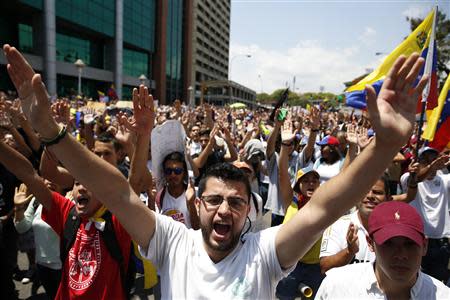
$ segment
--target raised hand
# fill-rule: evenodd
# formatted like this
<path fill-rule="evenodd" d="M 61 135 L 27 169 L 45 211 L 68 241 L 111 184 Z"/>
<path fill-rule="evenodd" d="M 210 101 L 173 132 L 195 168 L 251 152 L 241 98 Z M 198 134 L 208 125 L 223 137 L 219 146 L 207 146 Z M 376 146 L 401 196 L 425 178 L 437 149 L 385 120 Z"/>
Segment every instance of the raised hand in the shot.
<path fill-rule="evenodd" d="M 361 149 L 361 150 L 368 146 L 373 139 L 373 137 L 369 138 L 368 135 L 368 129 L 365 127 L 360 127 L 358 131 L 358 145 Z"/>
<path fill-rule="evenodd" d="M 15 188 L 14 201 L 15 206 L 22 206 L 27 205 L 31 198 L 30 196 L 27 196 L 27 189 L 26 185 L 22 183 L 17 189 L 17 187 Z"/>
<path fill-rule="evenodd" d="M 375 90 L 371 85 L 366 85 L 367 101 L 367 105 L 372 125 L 377 134 L 376 137 L 377 144 L 380 143 L 385 146 L 400 147 L 405 144 L 411 133 L 413 128 L 415 118 L 416 106 L 418 98 L 421 94 L 426 84 L 428 79 L 426 75 L 422 77 L 417 85 L 413 86 L 424 63 L 424 59 L 419 57 L 418 53 L 414 53 L 407 60 L 404 56 L 400 56 L 396 61 L 384 81 L 384 82 L 377 98 Z"/>
<path fill-rule="evenodd" d="M 316 130 L 320 128 L 320 112 L 318 108 L 314 107 L 312 107 L 309 115 L 310 121 L 311 130 Z"/>
<path fill-rule="evenodd" d="M 120 118 L 121 122 L 130 130 L 135 132 L 139 135 L 144 134 L 150 134 L 153 128 L 155 120 L 155 116 L 154 103 L 152 95 L 150 95 L 147 87 L 143 85 L 139 85 L 139 89 L 135 88 L 133 90 L 133 96 L 132 94 L 134 114 L 131 119 L 126 118 L 123 114 Z"/>
<path fill-rule="evenodd" d="M 351 123 L 347 125 L 346 139 L 348 143 L 355 145 L 357 145 L 358 141 L 357 129 L 355 125 L 352 125 Z"/>
<path fill-rule="evenodd" d="M 66 125 L 68 125 L 70 121 L 70 104 L 65 101 L 59 100 L 58 101 L 51 105 L 52 112 L 55 120 L 57 122 Z"/>
<path fill-rule="evenodd" d="M 21 54 L 16 48 L 6 44 L 3 48 L 6 57 L 8 61 L 7 70 L 12 81 L 16 89 L 21 100 L 26 104 L 23 108 L 26 115 L 28 117 L 30 110 L 30 106 L 32 102 L 34 97 L 34 93 L 32 85 L 32 79 L 35 74 L 34 70 L 31 67 L 25 59 Z"/>
<path fill-rule="evenodd" d="M 290 142 L 294 139 L 295 135 L 295 134 L 293 131 L 293 127 L 290 118 L 287 118 L 283 124 L 283 127 L 281 131 L 281 136 L 282 142 Z"/>
<path fill-rule="evenodd" d="M 55 137 L 59 131 L 59 127 L 51 115 L 50 105 L 47 92 L 40 75 L 35 73 L 29 64 L 16 48 L 8 45 L 4 45 L 3 49 L 8 62 L 7 69 L 11 79 L 17 90 L 22 103 L 23 111 L 33 127 L 43 138 L 50 139 Z"/>
<path fill-rule="evenodd" d="M 94 122 L 96 117 L 95 110 L 90 108 L 87 108 L 83 110 L 83 118 L 84 124 L 90 124 Z"/>
<path fill-rule="evenodd" d="M 358 226 L 356 224 L 350 223 L 348 229 L 346 238 L 347 242 L 347 248 L 349 252 L 353 255 L 357 253 L 359 250 L 358 230 Z"/>

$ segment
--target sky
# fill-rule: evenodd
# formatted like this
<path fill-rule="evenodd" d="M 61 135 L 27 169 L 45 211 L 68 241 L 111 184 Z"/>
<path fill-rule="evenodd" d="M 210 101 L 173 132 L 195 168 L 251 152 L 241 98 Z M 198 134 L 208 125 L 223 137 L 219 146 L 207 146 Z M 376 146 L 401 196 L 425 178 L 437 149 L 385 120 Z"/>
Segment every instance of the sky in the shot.
<path fill-rule="evenodd" d="M 343 82 L 349 81 L 377 67 L 382 61 L 410 32 L 410 26 L 407 17 L 425 17 L 436 4 L 448 18 L 450 14 L 450 0 L 440 1 L 362 1 L 350 0 L 346 1 L 260 0 L 231 0 L 230 59 L 230 79 L 259 92 L 270 93 L 287 85 L 298 93 L 322 91 L 336 93 L 341 93 L 344 88 Z"/>

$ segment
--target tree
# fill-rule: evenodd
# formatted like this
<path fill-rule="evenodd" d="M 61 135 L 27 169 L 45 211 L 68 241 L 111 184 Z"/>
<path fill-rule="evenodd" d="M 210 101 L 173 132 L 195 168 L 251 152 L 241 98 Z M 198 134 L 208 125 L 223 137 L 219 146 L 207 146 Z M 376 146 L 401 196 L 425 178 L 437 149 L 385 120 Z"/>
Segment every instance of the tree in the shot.
<path fill-rule="evenodd" d="M 450 20 L 446 19 L 446 15 L 440 11 L 438 11 L 437 20 L 436 37 L 436 41 L 438 53 L 438 59 L 437 64 L 439 80 L 439 85 L 442 87 L 446 79 L 450 73 L 450 69 L 448 63 L 450 60 Z M 419 26 L 423 19 L 417 18 L 411 18 L 407 17 L 407 20 L 410 24 L 411 31 L 413 31 Z"/>

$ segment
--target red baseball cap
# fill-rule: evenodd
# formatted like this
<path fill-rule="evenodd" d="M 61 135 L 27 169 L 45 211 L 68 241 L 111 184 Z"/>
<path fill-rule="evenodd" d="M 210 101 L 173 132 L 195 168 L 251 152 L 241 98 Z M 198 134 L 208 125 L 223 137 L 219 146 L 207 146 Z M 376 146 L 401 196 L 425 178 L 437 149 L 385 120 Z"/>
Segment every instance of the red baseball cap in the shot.
<path fill-rule="evenodd" d="M 424 239 L 425 239 L 423 222 L 420 216 L 417 212 L 415 208 L 408 204 L 398 201 L 389 201 L 377 205 L 370 215 L 368 223 L 369 229 L 369 234 L 379 246 L 384 243 L 390 238 L 400 236 L 406 237 L 412 240 L 420 246 L 424 245 Z"/>

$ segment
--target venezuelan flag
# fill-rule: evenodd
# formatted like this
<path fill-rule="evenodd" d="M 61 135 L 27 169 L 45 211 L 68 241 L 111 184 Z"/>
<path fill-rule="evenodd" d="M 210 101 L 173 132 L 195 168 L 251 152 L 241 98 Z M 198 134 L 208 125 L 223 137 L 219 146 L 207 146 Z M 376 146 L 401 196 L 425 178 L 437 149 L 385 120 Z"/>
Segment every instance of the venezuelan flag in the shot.
<path fill-rule="evenodd" d="M 424 132 L 422 136 L 425 139 L 429 141 L 428 145 L 440 151 L 441 151 L 448 145 L 450 148 L 450 95 L 449 91 L 450 87 L 450 74 L 443 87 L 439 96 L 437 108 L 436 106 L 429 115 L 427 120 L 427 125 Z"/>
<path fill-rule="evenodd" d="M 434 9 L 414 31 L 398 46 L 386 57 L 381 65 L 371 73 L 357 83 L 346 90 L 346 104 L 349 106 L 361 109 L 366 109 L 366 98 L 365 85 L 369 84 L 373 86 L 378 94 L 385 78 L 397 58 L 401 55 L 408 56 L 415 52 L 419 52 L 428 62 L 428 71 L 432 73 L 432 69 L 436 70 L 436 61 L 434 64 L 430 64 L 431 61 L 435 61 L 436 59 L 431 60 L 427 58 L 429 52 L 435 56 L 436 52 L 436 48 L 431 35 L 437 9 Z M 436 94 L 435 103 L 437 102 L 437 86 L 434 91 L 430 84 L 429 92 L 429 96 L 432 96 L 431 92 L 435 91 Z M 427 62 L 420 74 L 421 77 L 427 69 Z M 429 51 L 429 47 L 433 49 L 433 51 Z M 435 81 L 437 84 L 437 77 L 435 77 Z M 432 79 L 432 74 L 429 75 Z"/>

